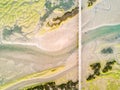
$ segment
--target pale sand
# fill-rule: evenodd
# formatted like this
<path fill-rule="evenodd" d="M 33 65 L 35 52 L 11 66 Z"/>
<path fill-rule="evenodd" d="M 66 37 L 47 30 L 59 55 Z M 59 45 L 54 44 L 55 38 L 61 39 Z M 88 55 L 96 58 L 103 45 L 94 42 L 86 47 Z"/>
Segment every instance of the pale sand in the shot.
<path fill-rule="evenodd" d="M 55 52 L 54 54 L 56 54 L 56 52 L 61 51 L 62 52 L 67 52 L 76 47 L 77 45 L 77 41 L 78 25 L 78 15 L 77 15 L 72 18 L 68 20 L 64 23 L 57 29 L 53 31 L 45 33 L 44 35 L 40 36 L 39 34 L 35 36 L 34 40 L 33 41 L 38 44 L 38 47 L 44 51 L 51 52 Z M 66 48 L 66 51 L 65 50 Z"/>
<path fill-rule="evenodd" d="M 93 29 L 94 28 L 95 28 L 105 25 L 119 24 L 120 22 L 120 17 L 119 19 L 120 14 L 119 9 L 120 11 L 120 5 L 119 7 L 120 0 L 107 0 L 102 0 L 100 3 L 96 4 L 96 6 L 92 8 L 89 9 L 89 8 L 82 11 L 82 19 L 83 17 L 82 22 L 83 29 L 82 27 L 83 32 L 86 32 Z M 96 10 L 96 14 L 95 11 L 95 7 L 99 9 Z M 103 1 L 104 1 L 106 2 L 104 3 Z"/>

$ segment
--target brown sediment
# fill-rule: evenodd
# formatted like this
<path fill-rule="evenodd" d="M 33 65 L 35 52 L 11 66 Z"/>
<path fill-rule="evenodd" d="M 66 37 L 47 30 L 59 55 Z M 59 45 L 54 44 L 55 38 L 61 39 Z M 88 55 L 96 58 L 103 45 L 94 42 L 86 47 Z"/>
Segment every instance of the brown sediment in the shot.
<path fill-rule="evenodd" d="M 88 0 L 88 7 L 92 6 L 94 3 L 95 2 L 97 1 L 95 0 Z"/>
<path fill-rule="evenodd" d="M 53 19 L 52 21 L 56 22 L 54 21 L 58 21 L 60 22 L 50 24 L 48 21 L 47 25 L 51 27 L 58 25 L 59 25 L 68 18 L 70 18 L 76 15 L 76 13 L 77 15 L 79 11 L 79 7 L 74 7 L 76 8 L 72 9 L 71 13 L 70 11 L 65 13 L 63 16 L 54 18 Z"/>

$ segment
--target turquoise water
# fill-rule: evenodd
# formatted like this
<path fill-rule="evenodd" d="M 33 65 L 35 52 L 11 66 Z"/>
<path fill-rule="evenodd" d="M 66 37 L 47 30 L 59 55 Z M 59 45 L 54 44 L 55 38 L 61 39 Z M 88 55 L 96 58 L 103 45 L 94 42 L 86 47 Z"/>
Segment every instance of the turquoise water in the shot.
<path fill-rule="evenodd" d="M 82 37 L 82 44 L 86 44 L 90 42 L 91 41 L 95 40 L 101 37 L 109 35 L 115 33 L 113 34 L 117 34 L 120 33 L 120 25 L 113 25 L 109 26 L 103 26 L 95 29 L 87 32 L 87 33 L 82 35 L 83 39 Z"/>

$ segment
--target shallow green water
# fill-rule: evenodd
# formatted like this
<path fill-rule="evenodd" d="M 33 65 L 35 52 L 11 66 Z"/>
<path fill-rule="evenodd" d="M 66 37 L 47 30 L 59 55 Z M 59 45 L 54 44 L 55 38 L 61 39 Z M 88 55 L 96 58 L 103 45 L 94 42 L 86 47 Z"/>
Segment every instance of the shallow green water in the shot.
<path fill-rule="evenodd" d="M 117 34 L 120 33 L 120 25 L 113 25 L 109 26 L 103 26 L 95 29 L 91 31 L 86 32 L 88 33 L 83 34 L 82 38 L 83 36 L 82 43 L 83 44 L 85 44 L 93 40 L 95 40 L 101 37 L 109 35 L 115 33 L 113 34 Z"/>

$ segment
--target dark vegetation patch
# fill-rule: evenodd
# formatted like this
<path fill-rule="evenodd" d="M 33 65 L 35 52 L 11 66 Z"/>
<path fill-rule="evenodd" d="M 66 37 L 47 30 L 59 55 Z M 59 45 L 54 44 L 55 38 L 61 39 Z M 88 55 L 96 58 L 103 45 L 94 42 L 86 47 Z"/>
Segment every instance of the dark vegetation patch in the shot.
<path fill-rule="evenodd" d="M 112 65 L 117 61 L 113 60 L 115 61 L 110 61 L 106 63 L 105 67 L 103 68 L 102 72 L 105 73 L 111 70 L 112 70 Z"/>
<path fill-rule="evenodd" d="M 96 78 L 95 77 L 95 76 L 99 76 L 100 74 L 100 70 L 101 66 L 100 63 L 95 63 L 90 65 L 91 69 L 95 72 L 92 74 L 90 74 L 86 80 L 88 81 Z"/>
<path fill-rule="evenodd" d="M 109 54 L 113 53 L 113 49 L 110 47 L 106 48 L 105 48 L 101 50 L 101 53 L 104 54 Z"/>
<path fill-rule="evenodd" d="M 78 90 L 78 81 L 74 82 L 71 80 L 70 79 L 67 83 L 59 84 L 61 85 L 56 85 L 56 83 L 54 82 L 50 82 L 43 84 L 38 85 L 31 87 L 30 87 L 24 90 Z"/>
<path fill-rule="evenodd" d="M 101 67 L 100 63 L 95 63 L 90 65 L 91 69 L 95 72 L 94 73 L 89 75 L 86 80 L 88 80 L 86 81 L 92 80 L 96 78 L 97 75 L 98 77 L 101 73 L 100 74 Z M 111 60 L 113 61 L 106 62 L 106 64 L 102 70 L 103 73 L 107 73 L 108 71 L 112 70 L 112 65 L 114 65 L 116 61 L 115 60 Z"/>

